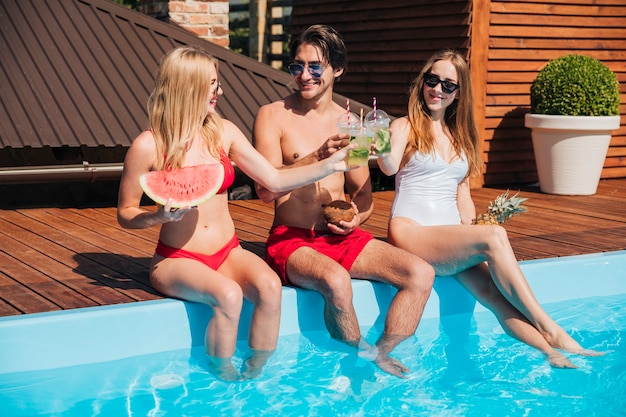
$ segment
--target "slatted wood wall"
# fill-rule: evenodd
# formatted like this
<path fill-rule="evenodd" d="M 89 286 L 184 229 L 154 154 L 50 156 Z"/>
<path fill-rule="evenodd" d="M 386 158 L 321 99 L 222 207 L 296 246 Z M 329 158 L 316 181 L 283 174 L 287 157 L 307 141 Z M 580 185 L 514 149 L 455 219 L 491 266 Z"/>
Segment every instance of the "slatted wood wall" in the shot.
<path fill-rule="evenodd" d="M 337 92 L 363 103 L 372 103 L 372 97 L 376 95 L 378 106 L 396 117 L 406 114 L 409 84 L 420 70 L 424 61 L 440 48 L 453 47 L 466 54 L 469 43 L 470 6 L 467 1 L 409 0 L 396 1 L 364 0 L 356 1 L 334 0 L 293 0 L 291 34 L 298 34 L 311 24 L 322 23 L 335 27 L 343 36 L 348 48 L 348 71 L 335 86 Z"/>
<path fill-rule="evenodd" d="M 354 1 L 332 0 L 293 0 L 292 33 L 298 33 L 311 24 L 324 23 L 332 25 L 342 33 L 348 46 L 349 58 L 348 72 L 336 86 L 336 91 L 364 103 L 371 103 L 371 96 L 376 96 L 380 107 L 397 116 L 406 114 L 407 92 L 410 83 L 428 57 L 440 48 L 456 48 L 469 59 L 474 84 L 476 108 L 483 137 L 485 176 L 474 185 L 529 183 L 537 181 L 530 131 L 524 127 L 523 118 L 530 108 L 529 87 L 540 68 L 551 59 L 569 53 L 587 54 L 600 60 L 616 72 L 621 85 L 621 101 L 622 127 L 614 133 L 602 174 L 603 178 L 626 177 L 626 48 L 626 0 L 558 0 L 546 1 L 476 0 L 472 1 L 422 0 Z"/>
<path fill-rule="evenodd" d="M 602 178 L 614 178 L 626 176 L 626 51 L 626 2 L 622 0 L 607 0 L 495 1 L 479 0 L 474 2 L 476 7 L 489 3 L 489 20 L 487 53 L 485 94 L 486 100 L 485 114 L 484 147 L 486 164 L 485 183 L 507 183 L 536 181 L 536 173 L 530 131 L 524 127 L 523 115 L 530 110 L 530 86 L 538 71 L 551 59 L 570 53 L 589 55 L 603 62 L 617 74 L 621 90 L 621 101 L 622 127 L 613 136 L 602 174 Z M 481 48 L 480 44 L 483 40 L 473 39 L 472 48 Z"/>

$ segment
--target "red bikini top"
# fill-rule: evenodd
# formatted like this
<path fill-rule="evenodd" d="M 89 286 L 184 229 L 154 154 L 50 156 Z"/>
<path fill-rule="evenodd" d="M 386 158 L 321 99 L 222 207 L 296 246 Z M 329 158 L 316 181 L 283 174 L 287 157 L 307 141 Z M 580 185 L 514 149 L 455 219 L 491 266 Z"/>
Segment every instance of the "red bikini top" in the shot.
<path fill-rule="evenodd" d="M 226 191 L 233 184 L 235 177 L 235 171 L 229 158 L 222 147 L 220 150 L 220 162 L 224 169 L 224 179 L 222 185 L 217 193 L 220 194 Z"/>
<path fill-rule="evenodd" d="M 224 169 L 224 177 L 222 185 L 216 194 L 221 194 L 226 191 L 233 184 L 235 177 L 235 172 L 231 162 L 228 156 L 222 147 L 220 150 L 220 162 Z M 164 157 L 165 160 L 165 154 Z"/>

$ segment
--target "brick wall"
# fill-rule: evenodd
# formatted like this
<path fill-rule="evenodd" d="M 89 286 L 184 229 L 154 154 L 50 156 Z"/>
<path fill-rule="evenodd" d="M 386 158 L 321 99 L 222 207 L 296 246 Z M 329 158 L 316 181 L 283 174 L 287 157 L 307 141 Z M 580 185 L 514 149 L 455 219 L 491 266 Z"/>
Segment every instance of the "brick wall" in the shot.
<path fill-rule="evenodd" d="M 227 48 L 229 44 L 229 5 L 228 0 L 183 0 L 181 1 L 169 1 L 169 17 L 171 21 L 194 33 L 203 39 L 208 40 L 216 44 Z"/>

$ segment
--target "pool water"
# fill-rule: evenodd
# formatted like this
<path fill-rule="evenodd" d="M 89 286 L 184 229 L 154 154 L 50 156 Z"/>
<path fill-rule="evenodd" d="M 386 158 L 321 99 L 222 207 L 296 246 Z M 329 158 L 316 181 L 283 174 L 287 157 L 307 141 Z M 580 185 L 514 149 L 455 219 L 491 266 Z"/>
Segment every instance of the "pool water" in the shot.
<path fill-rule="evenodd" d="M 578 370 L 552 369 L 537 351 L 507 336 L 491 313 L 485 311 L 423 320 L 416 334 L 399 345 L 393 354 L 412 370 L 407 379 L 400 379 L 386 374 L 343 344 L 330 339 L 327 332 L 319 330 L 281 336 L 277 350 L 259 379 L 238 383 L 220 382 L 206 371 L 206 358 L 201 347 L 168 351 L 106 362 L 53 369 L 3 374 L 0 380 L 0 416 L 304 416 L 488 416 L 623 415 L 626 408 L 626 294 L 568 300 L 547 304 L 543 307 L 585 347 L 609 352 L 606 356 L 593 358 L 570 356 Z M 364 330 L 367 339 L 374 342 L 382 330 L 376 325 Z M 242 340 L 238 346 L 238 357 L 245 357 L 247 347 Z"/>
<path fill-rule="evenodd" d="M 0 417 L 27 416 L 433 416 L 622 416 L 626 415 L 626 343 L 626 250 L 606 253 L 523 262 L 519 263 L 542 306 L 585 347 L 609 352 L 606 356 L 593 358 L 571 356 L 579 370 L 552 369 L 538 352 L 506 335 L 492 314 L 478 304 L 451 277 L 438 277 L 416 334 L 399 345 L 392 354 L 412 370 L 406 380 L 390 376 L 346 346 L 329 338 L 323 320 L 323 299 L 315 292 L 284 287 L 278 348 L 259 379 L 237 383 L 221 382 L 208 372 L 203 346 L 205 329 L 212 312 L 208 306 L 169 299 L 0 318 Z M 378 337 L 394 290 L 387 285 L 355 280 L 353 286 L 355 308 L 365 336 L 372 344 Z M 246 337 L 252 307 L 244 302 L 235 363 L 240 366 L 247 353 Z"/>

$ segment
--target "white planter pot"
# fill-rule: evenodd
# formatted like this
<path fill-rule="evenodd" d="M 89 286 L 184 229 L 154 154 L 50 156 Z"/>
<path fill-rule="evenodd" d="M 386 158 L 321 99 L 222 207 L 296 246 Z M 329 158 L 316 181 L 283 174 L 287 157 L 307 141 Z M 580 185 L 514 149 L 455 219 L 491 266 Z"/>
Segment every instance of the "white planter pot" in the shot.
<path fill-rule="evenodd" d="M 620 116 L 566 116 L 533 114 L 527 113 L 525 117 L 525 126 L 531 129 L 534 152 L 541 191 L 546 193 L 568 195 L 595 195 L 611 137 L 611 131 L 620 128 Z"/>

